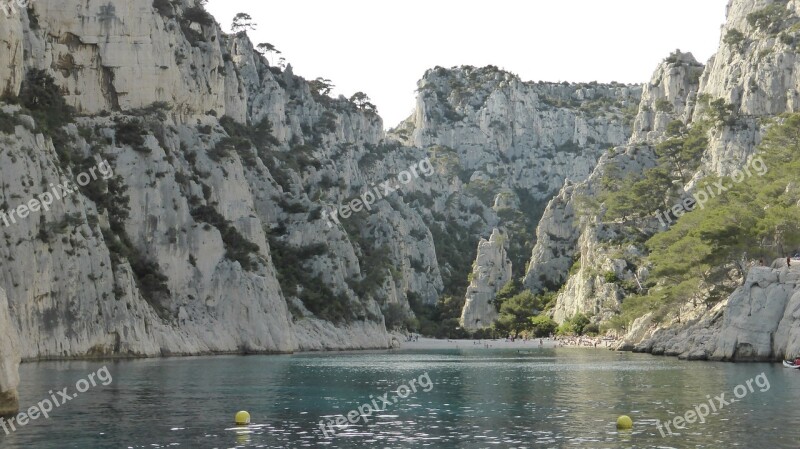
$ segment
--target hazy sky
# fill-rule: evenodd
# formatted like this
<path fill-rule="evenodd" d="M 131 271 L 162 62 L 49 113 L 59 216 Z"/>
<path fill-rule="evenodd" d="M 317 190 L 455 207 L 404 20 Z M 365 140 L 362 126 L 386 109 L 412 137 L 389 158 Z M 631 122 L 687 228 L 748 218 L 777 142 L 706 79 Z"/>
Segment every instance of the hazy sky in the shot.
<path fill-rule="evenodd" d="M 648 81 L 659 62 L 677 48 L 692 52 L 703 64 L 716 50 L 728 0 L 543 0 L 406 0 L 398 2 L 367 0 L 209 0 L 208 8 L 227 32 L 235 13 L 246 12 L 253 16 L 259 28 L 249 33 L 255 44 L 266 42 L 274 44 L 293 67 L 295 74 L 311 79 L 321 76 L 332 80 L 336 87 L 334 93 L 349 96 L 358 91 L 366 92 L 377 106 L 387 128 L 393 127 L 408 116 L 414 108 L 416 83 L 427 69 L 437 66 L 471 65 L 476 66 L 494 65 L 520 75 L 523 80 L 642 83 Z"/>

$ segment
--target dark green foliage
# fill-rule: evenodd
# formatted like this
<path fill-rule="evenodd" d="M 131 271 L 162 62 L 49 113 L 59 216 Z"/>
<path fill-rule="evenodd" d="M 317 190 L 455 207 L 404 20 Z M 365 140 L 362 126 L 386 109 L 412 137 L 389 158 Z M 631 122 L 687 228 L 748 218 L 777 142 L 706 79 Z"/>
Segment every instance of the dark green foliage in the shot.
<path fill-rule="evenodd" d="M 167 285 L 168 279 L 162 272 L 158 263 L 149 259 L 138 250 L 131 242 L 126 233 L 119 233 L 113 234 L 107 230 L 102 230 L 105 242 L 110 251 L 112 266 L 115 272 L 119 264 L 128 261 L 136 279 L 137 285 L 143 297 L 163 319 L 170 319 L 170 311 L 164 304 L 171 294 Z"/>
<path fill-rule="evenodd" d="M 535 198 L 525 189 L 515 189 L 515 193 L 520 202 L 519 210 L 507 208 L 498 211 L 498 216 L 501 220 L 500 223 L 505 229 L 508 237 L 507 242 L 508 255 L 512 263 L 514 278 L 519 278 L 525 275 L 526 265 L 530 258 L 533 246 L 536 242 L 536 228 L 542 216 L 547 205 L 548 200 L 539 200 Z"/>
<path fill-rule="evenodd" d="M 623 313 L 610 325 L 620 328 L 629 325 L 632 320 L 648 312 L 654 312 L 656 320 L 663 318 L 676 304 L 689 301 L 711 305 L 727 297 L 736 281 L 743 279 L 749 259 L 761 257 L 767 260 L 794 252 L 800 245 L 800 211 L 796 206 L 800 200 L 800 191 L 791 184 L 800 169 L 800 115 L 794 114 L 787 117 L 782 124 L 775 125 L 770 129 L 761 145 L 758 162 L 747 168 L 752 176 L 743 175 L 739 183 L 729 178 L 720 179 L 723 185 L 733 187 L 708 201 L 703 208 L 696 208 L 680 217 L 668 231 L 653 236 L 647 243 L 650 254 L 647 259 L 653 267 L 646 294 L 627 298 L 623 304 Z M 699 191 L 715 183 L 717 179 L 708 179 L 698 185 Z"/>
<path fill-rule="evenodd" d="M 572 317 L 561 325 L 558 329 L 558 333 L 563 335 L 565 334 L 584 335 L 586 329 L 590 324 L 590 319 L 582 313 L 578 313 Z"/>
<path fill-rule="evenodd" d="M 219 230 L 226 249 L 226 258 L 233 261 L 239 262 L 243 269 L 249 271 L 254 271 L 258 268 L 259 264 L 257 257 L 260 249 L 256 244 L 249 241 L 234 227 L 212 206 L 204 205 L 195 208 L 191 210 L 191 214 L 195 221 L 207 223 Z"/>
<path fill-rule="evenodd" d="M 318 169 L 322 167 L 321 162 L 313 156 L 314 148 L 308 145 L 294 145 L 290 152 L 277 152 L 274 154 L 275 158 L 281 161 L 288 168 L 296 172 L 301 173 L 310 167 Z"/>
<path fill-rule="evenodd" d="M 672 103 L 667 99 L 666 98 L 662 98 L 662 99 L 657 100 L 655 106 L 657 111 L 660 112 L 672 113 L 674 111 L 674 107 Z"/>
<path fill-rule="evenodd" d="M 707 149 L 708 123 L 698 122 L 686 133 L 675 136 L 657 145 L 655 150 L 660 162 L 657 166 L 645 171 L 643 175 L 631 175 L 623 179 L 615 166 L 609 166 L 601 182 L 603 189 L 598 199 L 606 205 L 606 218 L 610 220 L 623 219 L 638 219 L 654 214 L 660 209 L 669 209 L 678 197 L 675 182 L 676 178 L 683 183 L 687 182 L 699 165 L 702 153 Z M 678 121 L 670 124 L 670 134 L 682 132 Z"/>
<path fill-rule="evenodd" d="M 29 4 L 26 9 L 29 21 L 30 29 L 35 31 L 40 29 L 39 21 L 39 17 L 32 5 Z"/>
<path fill-rule="evenodd" d="M 500 314 L 494 326 L 498 329 L 508 330 L 517 338 L 521 332 L 530 330 L 532 326 L 532 319 L 535 314 L 539 312 L 537 309 L 537 297 L 531 292 L 526 290 L 509 298 L 503 302 L 500 308 Z"/>
<path fill-rule="evenodd" d="M 477 247 L 479 236 L 455 223 L 432 223 L 429 227 L 433 238 L 438 264 L 443 268 L 442 273 L 445 288 L 442 294 L 460 298 L 464 298 L 469 282 L 467 278 L 468 274 L 472 272 L 472 264 L 477 254 Z"/>
<path fill-rule="evenodd" d="M 683 134 L 685 129 L 685 126 L 682 121 L 678 120 L 673 120 L 667 125 L 666 132 L 667 137 L 675 137 L 679 136 Z"/>
<path fill-rule="evenodd" d="M 40 228 L 38 238 L 44 242 L 51 242 L 55 241 L 58 235 L 68 234 L 68 230 L 71 228 L 75 228 L 84 224 L 84 219 L 80 213 L 76 213 L 72 214 L 66 214 L 61 221 L 53 223 L 46 223 L 44 215 L 40 215 Z"/>
<path fill-rule="evenodd" d="M 45 70 L 31 69 L 27 73 L 22 85 L 19 97 L 20 104 L 28 111 L 35 120 L 40 131 L 51 138 L 62 163 L 69 164 L 72 157 L 69 150 L 69 137 L 62 127 L 73 120 L 73 109 L 67 104 L 54 80 Z"/>
<path fill-rule="evenodd" d="M 167 18 L 171 18 L 175 16 L 174 8 L 169 0 L 153 0 L 153 8 L 161 15 Z"/>
<path fill-rule="evenodd" d="M 727 103 L 724 99 L 717 99 L 708 103 L 709 108 L 708 113 L 717 124 L 725 125 L 729 126 L 735 124 L 735 106 Z"/>
<path fill-rule="evenodd" d="M 515 279 L 506 284 L 498 293 L 493 302 L 500 316 L 492 326 L 496 334 L 503 336 L 513 333 L 515 337 L 524 332 L 534 332 L 534 318 L 549 309 L 554 305 L 556 294 L 546 291 L 538 296 L 523 288 L 522 284 L 519 280 Z"/>
<path fill-rule="evenodd" d="M 514 278 L 501 288 L 501 289 L 496 295 L 493 301 L 492 301 L 494 305 L 496 310 L 499 312 L 504 302 L 512 298 L 522 290 L 522 284 L 518 279 Z"/>
<path fill-rule="evenodd" d="M 361 274 L 360 279 L 347 279 L 348 284 L 362 300 L 374 295 L 376 291 L 382 287 L 386 280 L 391 262 L 389 255 L 389 250 L 386 246 L 377 244 L 374 238 L 370 238 L 368 234 L 370 230 L 366 223 L 367 211 L 362 211 L 341 222 L 352 245 L 356 248 Z"/>
<path fill-rule="evenodd" d="M 327 247 L 321 244 L 300 248 L 290 246 L 275 236 L 270 236 L 270 249 L 273 263 L 277 271 L 277 277 L 285 296 L 297 296 L 308 310 L 318 317 L 336 323 L 350 322 L 358 318 L 354 312 L 354 308 L 345 294 L 334 294 L 324 283 L 320 278 L 311 274 L 305 265 L 308 260 L 323 255 L 327 252 Z"/>
<path fill-rule="evenodd" d="M 604 274 L 603 276 L 606 283 L 616 284 L 620 282 L 620 280 L 616 273 L 614 271 L 610 271 L 605 273 Z"/>
<path fill-rule="evenodd" d="M 737 29 L 730 29 L 723 38 L 723 42 L 727 45 L 738 50 L 741 50 L 746 39 L 745 35 Z"/>
<path fill-rule="evenodd" d="M 558 324 L 547 315 L 540 315 L 531 319 L 531 331 L 534 337 L 539 338 L 547 337 L 554 333 L 558 327 Z"/>
<path fill-rule="evenodd" d="M 15 117 L 0 110 L 0 133 L 9 134 L 15 134 L 15 127 L 17 123 Z"/>
<path fill-rule="evenodd" d="M 385 319 L 385 323 L 387 330 L 400 330 L 407 326 L 407 317 L 406 310 L 398 303 L 390 303 L 382 308 L 382 313 Z"/>
<path fill-rule="evenodd" d="M 221 125 L 229 137 L 220 141 L 215 149 L 208 156 L 217 161 L 229 156 L 233 150 L 239 154 L 246 166 L 251 167 L 256 166 L 255 156 L 251 148 L 256 147 L 257 156 L 269 167 L 272 174 L 276 175 L 272 168 L 270 151 L 281 144 L 273 134 L 273 128 L 271 122 L 266 118 L 254 125 L 245 125 L 237 122 L 228 116 L 224 116 L 220 120 Z"/>
<path fill-rule="evenodd" d="M 141 120 L 137 118 L 121 118 L 116 120 L 115 119 L 116 127 L 116 138 L 117 144 L 128 145 L 137 152 L 146 153 L 150 153 L 153 151 L 143 145 L 146 143 L 144 137 L 147 133 Z"/>
<path fill-rule="evenodd" d="M 777 34 L 783 29 L 785 21 L 789 18 L 790 14 L 787 8 L 787 0 L 779 0 L 758 11 L 748 14 L 747 19 L 748 24 L 754 28 L 769 34 Z"/>
<path fill-rule="evenodd" d="M 707 148 L 708 144 L 707 134 L 708 128 L 704 123 L 698 123 L 687 134 L 669 139 L 656 146 L 656 153 L 659 157 L 664 165 L 669 166 L 672 171 L 678 174 L 683 182 L 687 182 L 699 165 L 702 155 Z"/>
<path fill-rule="evenodd" d="M 246 166 L 253 166 L 255 163 L 255 156 L 251 150 L 251 143 L 249 140 L 238 137 L 223 137 L 208 153 L 209 158 L 217 162 L 229 157 L 231 157 L 234 151 L 244 156 L 243 160 Z"/>
<path fill-rule="evenodd" d="M 411 292 L 407 292 L 409 303 L 416 316 L 415 322 L 410 324 L 410 329 L 423 335 L 438 338 L 468 338 L 469 334 L 460 326 L 459 320 L 465 301 L 464 297 L 455 297 L 448 295 L 442 297 L 433 305 L 423 303 L 419 296 Z"/>
<path fill-rule="evenodd" d="M 337 115 L 329 111 L 324 111 L 319 120 L 314 127 L 315 131 L 319 133 L 332 133 L 336 131 L 337 127 Z"/>

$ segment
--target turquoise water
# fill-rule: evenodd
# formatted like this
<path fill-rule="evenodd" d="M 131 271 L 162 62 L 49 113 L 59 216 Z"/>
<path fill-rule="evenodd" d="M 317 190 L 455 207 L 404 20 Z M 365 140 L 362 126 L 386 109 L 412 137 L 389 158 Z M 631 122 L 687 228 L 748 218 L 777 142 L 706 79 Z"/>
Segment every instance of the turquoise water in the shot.
<path fill-rule="evenodd" d="M 141 360 L 109 362 L 49 362 L 22 365 L 21 403 L 25 409 L 67 386 L 73 392 L 76 381 L 106 365 L 114 380 L 108 386 L 97 385 L 50 413 L 50 419 L 40 418 L 6 436 L 0 428 L 0 448 L 121 448 L 356 447 L 509 448 L 514 447 L 575 448 L 795 448 L 800 446 L 800 372 L 783 368 L 778 364 L 732 364 L 678 361 L 672 358 L 597 350 L 566 349 L 516 350 L 473 349 L 465 350 L 410 351 Z M 655 425 L 656 420 L 666 421 L 726 391 L 726 402 L 733 397 L 734 388 L 763 373 L 759 384 L 752 382 L 753 392 L 696 423 L 663 438 Z M 369 416 L 368 421 L 337 428 L 327 439 L 319 428 L 320 419 L 346 413 L 388 392 L 398 400 Z M 253 426 L 243 431 L 232 426 L 233 414 L 241 408 L 251 412 Z M 620 414 L 628 414 L 636 421 L 632 431 L 617 431 L 614 424 Z M 396 394 L 403 393 L 413 378 L 417 392 L 401 400 Z M 768 380 L 770 389 L 758 388 Z"/>

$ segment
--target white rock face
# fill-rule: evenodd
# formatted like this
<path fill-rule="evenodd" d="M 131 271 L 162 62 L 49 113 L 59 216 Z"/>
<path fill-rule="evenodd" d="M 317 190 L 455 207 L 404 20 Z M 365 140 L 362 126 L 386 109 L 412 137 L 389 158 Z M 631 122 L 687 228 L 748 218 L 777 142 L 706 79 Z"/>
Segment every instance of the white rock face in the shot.
<path fill-rule="evenodd" d="M 180 30 L 181 26 L 178 19 L 161 16 L 154 8 L 152 0 L 108 1 L 65 0 L 54 2 L 38 2 L 34 7 L 38 17 L 38 27 L 48 32 L 41 40 L 30 39 L 31 51 L 34 56 L 27 64 L 39 68 L 54 68 L 69 102 L 83 113 L 94 114 L 101 111 L 126 110 L 144 107 L 156 102 L 166 102 L 176 106 L 176 110 L 188 116 L 214 110 L 221 114 L 225 113 L 225 73 L 221 50 L 217 41 L 221 37 L 216 25 L 191 25 L 208 40 L 193 46 Z"/>
<path fill-rule="evenodd" d="M 471 331 L 490 326 L 498 316 L 495 306 L 492 301 L 500 289 L 512 279 L 512 265 L 504 245 L 506 238 L 495 228 L 489 240 L 482 239 L 478 246 L 478 252 L 472 275 L 472 281 L 468 287 L 465 303 L 460 321 L 462 326 L 466 329 Z"/>
<path fill-rule="evenodd" d="M 418 147 L 444 146 L 457 151 L 462 169 L 473 170 L 497 180 L 501 179 L 511 188 L 522 188 L 538 199 L 548 199 L 563 185 L 565 179 L 579 181 L 588 178 L 604 149 L 625 143 L 630 136 L 630 124 L 623 119 L 624 111 L 637 105 L 642 94 L 639 86 L 588 84 L 525 83 L 515 75 L 492 68 L 478 68 L 467 67 L 453 70 L 437 69 L 428 71 L 420 84 L 416 112 L 395 134 Z M 404 126 L 411 131 L 401 134 Z"/>
<path fill-rule="evenodd" d="M 0 85 L 0 95 L 9 94 L 15 95 L 19 90 L 24 75 L 23 60 L 22 22 L 16 14 L 26 14 L 24 13 L 6 14 L 0 10 L 0 50 L 3 54 L 2 60 L 5 63 L 0 66 L 0 80 L 3 82 Z"/>
<path fill-rule="evenodd" d="M 748 19 L 748 15 L 776 2 L 733 0 L 728 4 L 728 19 L 723 29 L 718 52 L 709 62 L 701 80 L 699 94 L 711 101 L 721 99 L 733 109 L 729 122 L 709 135 L 709 148 L 703 156 L 703 165 L 695 179 L 708 174 L 725 175 L 744 165 L 753 154 L 765 131 L 768 118 L 787 112 L 798 112 L 799 68 L 797 54 L 791 41 L 794 31 L 779 28 L 770 31 L 769 26 L 760 28 Z M 751 269 L 743 285 L 728 298 L 709 311 L 683 305 L 680 322 L 670 322 L 652 326 L 647 336 L 630 333 L 624 346 L 628 349 L 695 359 L 732 360 L 742 361 L 759 360 L 774 360 L 800 354 L 796 337 L 799 324 L 795 319 L 797 300 L 797 272 L 779 263 L 771 268 L 758 267 Z M 779 8 L 782 21 L 798 17 L 800 4 L 792 0 Z M 692 118 L 699 121 L 707 112 L 704 107 L 696 107 Z M 730 38 L 741 32 L 741 38 L 738 43 Z M 684 316 L 684 309 L 694 311 L 691 316 Z"/>
<path fill-rule="evenodd" d="M 18 338 L 15 327 L 12 323 L 8 308 L 8 302 L 5 291 L 0 287 L 0 415 L 5 415 L 14 414 L 18 411 L 19 405 L 17 390 L 19 383 L 19 378 L 18 369 L 20 362 L 20 356 L 18 348 Z"/>
<path fill-rule="evenodd" d="M 703 161 L 707 173 L 725 175 L 742 166 L 753 153 L 765 130 L 758 118 L 800 111 L 800 61 L 793 43 L 768 30 L 756 28 L 747 19 L 748 15 L 775 2 L 764 0 L 731 0 L 728 5 L 727 21 L 722 29 L 719 50 L 709 62 L 703 77 L 699 93 L 713 100 L 722 99 L 734 107 L 736 122 L 713 136 Z M 800 3 L 790 0 L 785 6 L 784 19 L 800 14 Z M 737 30 L 744 35 L 744 40 L 737 45 L 725 42 L 725 38 Z M 699 107 L 694 114 L 695 120 L 699 119 L 704 110 Z M 780 30 L 785 35 L 792 35 L 794 31 Z"/>
<path fill-rule="evenodd" d="M 560 290 L 554 312 L 556 322 L 563 322 L 579 312 L 594 317 L 595 322 L 608 319 L 617 311 L 624 296 L 621 285 L 640 286 L 642 281 L 638 267 L 628 266 L 627 260 L 641 260 L 641 249 L 615 243 L 625 239 L 628 232 L 624 223 L 603 222 L 595 217 L 597 213 L 587 210 L 586 202 L 597 199 L 601 180 L 613 165 L 621 179 L 655 166 L 657 159 L 653 147 L 663 139 L 668 123 L 677 120 L 685 122 L 691 118 L 703 68 L 689 53 L 676 53 L 657 67 L 650 82 L 644 88 L 638 114 L 634 123 L 634 131 L 629 142 L 602 156 L 590 177 L 576 184 L 567 183 L 548 205 L 537 229 L 537 238 L 524 281 L 526 287 L 535 292 Z M 658 221 L 651 218 L 635 224 L 646 233 L 656 233 Z M 617 282 L 609 282 L 605 274 L 613 274 Z M 570 274 L 570 268 L 577 263 L 579 267 Z"/>
<path fill-rule="evenodd" d="M 641 332 L 635 325 L 619 348 L 696 360 L 742 361 L 773 361 L 800 356 L 799 322 L 800 316 L 800 267 L 784 268 L 755 267 L 750 270 L 744 284 L 727 299 L 708 311 L 703 308 L 695 309 L 691 314 L 681 315 L 681 322 L 673 322 L 662 325 L 650 325 L 648 332 Z"/>
<path fill-rule="evenodd" d="M 175 19 L 158 15 L 149 1 L 35 3 L 39 26 L 32 27 L 24 10 L 15 20 L 0 19 L 0 55 L 0 83 L 11 95 L 19 92 L 24 67 L 48 69 L 68 102 L 85 114 L 69 131 L 75 143 L 68 149 L 81 157 L 106 158 L 124 187 L 130 211 L 123 224 L 125 232 L 144 262 L 156 264 L 169 292 L 163 297 L 145 291 L 152 279 L 143 277 L 107 238 L 111 214 L 81 191 L 26 219 L 3 227 L 0 242 L 0 284 L 7 291 L 12 326 L 4 326 L 0 391 L 15 389 L 13 360 L 113 355 L 142 356 L 228 352 L 288 352 L 297 350 L 387 348 L 392 344 L 384 324 L 381 305 L 396 302 L 407 306 L 407 294 L 431 303 L 443 289 L 432 238 L 421 216 L 408 205 L 382 202 L 361 230 L 363 242 L 385 245 L 390 266 L 402 267 L 362 298 L 353 289 L 370 267 L 360 266 L 364 251 L 341 227 L 329 227 L 322 218 L 308 219 L 316 208 L 341 204 L 361 193 L 365 186 L 388 178 L 425 157 L 425 152 L 406 148 L 364 171 L 358 162 L 384 139 L 381 118 L 359 111 L 349 103 L 315 98 L 305 80 L 270 68 L 245 36 L 223 36 L 215 25 L 190 27 L 201 32 L 193 46 L 179 23 L 184 6 L 177 7 Z M 4 209 L 14 208 L 48 189 L 47 185 L 76 180 L 77 168 L 62 161 L 49 137 L 39 133 L 39 124 L 12 107 L 3 108 L 17 124 L 12 135 L 1 134 L 0 177 L 6 186 L 0 197 Z M 343 295 L 355 318 L 339 327 L 314 317 L 292 317 L 274 264 L 268 233 L 297 252 L 323 242 L 329 252 L 304 260 L 302 269 L 317 275 L 334 294 Z M 267 117 L 273 125 L 275 159 L 266 157 L 245 161 L 246 151 L 215 159 L 211 155 L 226 133 L 219 125 L 223 113 L 236 120 L 257 123 Z M 245 239 L 256 246 L 257 267 L 250 271 L 226 255 L 232 248 L 221 225 L 212 225 L 194 214 L 199 205 L 210 207 Z M 132 120 L 132 111 L 143 118 L 144 143 L 138 152 L 115 135 L 116 120 Z M 409 184 L 403 193 L 451 195 L 458 186 L 448 187 L 449 179 L 434 178 Z M 313 142 L 318 168 L 289 168 L 296 146 Z M 150 106 L 165 101 L 166 116 L 159 118 L 132 109 Z M 315 130 L 323 117 L 329 121 L 324 132 Z M 92 115 L 101 111 L 122 111 L 110 117 Z M 324 177 L 337 188 L 321 187 Z M 423 271 L 410 267 L 412 257 Z"/>

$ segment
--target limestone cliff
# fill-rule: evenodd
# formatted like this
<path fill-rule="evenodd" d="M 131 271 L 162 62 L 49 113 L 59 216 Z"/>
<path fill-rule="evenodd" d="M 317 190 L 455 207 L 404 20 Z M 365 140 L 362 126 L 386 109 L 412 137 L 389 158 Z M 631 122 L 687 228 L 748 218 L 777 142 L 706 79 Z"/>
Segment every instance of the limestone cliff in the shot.
<path fill-rule="evenodd" d="M 644 240 L 665 228 L 664 222 L 652 216 L 629 220 L 603 220 L 604 208 L 592 203 L 604 174 L 613 168 L 622 180 L 626 173 L 640 173 L 654 163 L 656 147 L 679 129 L 702 128 L 701 124 L 712 122 L 705 136 L 707 145 L 693 179 L 671 194 L 678 200 L 692 193 L 696 181 L 706 176 L 726 175 L 748 163 L 772 118 L 785 112 L 797 112 L 798 70 L 796 54 L 800 3 L 793 1 L 755 1 L 733 0 L 728 4 L 728 18 L 721 35 L 719 50 L 704 68 L 687 54 L 675 53 L 663 62 L 645 88 L 630 142 L 602 159 L 586 182 L 567 186 L 551 201 L 540 224 L 525 283 L 537 292 L 549 285 L 562 285 L 554 315 L 560 322 L 579 312 L 594 316 L 594 321 L 604 321 L 616 315 L 620 305 L 629 295 L 641 292 L 650 268 L 645 262 Z M 730 296 L 708 308 L 691 297 L 687 298 L 665 317 L 646 314 L 631 325 L 620 348 L 699 359 L 732 360 L 771 360 L 800 353 L 793 338 L 795 325 L 791 300 L 795 286 L 793 275 L 777 269 L 754 268 L 741 282 L 741 286 Z"/>
<path fill-rule="evenodd" d="M 15 413 L 19 407 L 17 394 L 16 390 L 19 384 L 19 378 L 18 369 L 20 361 L 19 353 L 17 347 L 19 340 L 10 316 L 7 297 L 5 291 L 0 287 L 0 416 L 4 416 Z"/>
<path fill-rule="evenodd" d="M 692 360 L 744 361 L 768 361 L 800 355 L 800 342 L 798 338 L 800 314 L 800 265 L 788 269 L 782 259 L 774 266 L 783 265 L 779 268 L 755 267 L 751 269 L 743 286 L 739 287 L 727 300 L 707 311 L 687 309 L 681 316 L 681 321 L 667 326 L 655 324 L 647 317 L 643 317 L 634 327 L 636 331 L 629 334 L 621 344 L 621 348 L 660 355 L 669 355 Z"/>
<path fill-rule="evenodd" d="M 586 180 L 607 148 L 623 144 L 631 137 L 636 108 L 642 96 L 642 87 L 617 84 L 530 83 L 521 81 L 517 76 L 493 67 L 464 67 L 449 69 L 439 67 L 427 72 L 419 84 L 416 110 L 411 117 L 389 134 L 402 143 L 450 155 L 451 163 L 457 167 L 466 194 L 472 195 L 490 209 L 487 224 L 500 226 L 506 235 L 509 257 L 514 267 L 513 277 L 523 277 L 526 261 L 534 243 L 533 234 L 545 206 L 563 185 Z M 502 285 L 492 289 L 481 289 L 480 300 L 468 292 L 462 317 L 471 316 L 467 321 L 480 320 L 482 326 L 491 325 L 493 308 L 484 306 Z M 571 233 L 573 228 L 561 225 L 556 219 L 551 231 L 537 233 L 537 239 L 548 239 L 560 232 Z M 477 259 L 473 265 L 473 274 L 494 270 Z M 556 281 L 547 284 L 557 288 Z M 554 260 L 553 265 L 565 264 Z M 536 279 L 544 275 L 537 272 Z"/>
<path fill-rule="evenodd" d="M 551 200 L 537 229 L 537 238 L 525 278 L 525 286 L 536 292 L 560 289 L 553 317 L 560 323 L 579 313 L 595 316 L 598 321 L 607 318 L 616 311 L 625 295 L 624 286 L 639 286 L 644 280 L 646 268 L 638 266 L 644 249 L 636 246 L 642 235 L 651 235 L 658 230 L 658 221 L 653 218 L 646 218 L 636 223 L 627 223 L 600 219 L 587 205 L 597 197 L 603 177 L 612 169 L 616 179 L 622 180 L 630 175 L 642 173 L 656 164 L 655 145 L 663 139 L 668 124 L 677 120 L 684 124 L 692 115 L 703 66 L 697 63 L 691 54 L 675 53 L 657 68 L 650 82 L 645 85 L 632 136 L 626 144 L 610 151 L 601 157 L 591 176 L 579 183 L 565 185 L 556 197 Z M 640 236 L 632 239 L 631 234 Z"/>
<path fill-rule="evenodd" d="M 423 217 L 403 196 L 439 203 L 429 211 L 443 213 L 460 205 L 443 201 L 457 190 L 446 171 L 435 169 L 375 206 L 373 214 L 354 217 L 334 227 L 321 215 L 429 156 L 425 151 L 391 145 L 384 140 L 382 119 L 346 100 L 324 97 L 291 71 L 270 67 L 244 34 L 226 36 L 202 8 L 190 2 L 117 1 L 64 1 L 36 2 L 12 17 L 0 16 L 0 81 L 6 103 L 0 106 L 0 165 L 1 193 L 0 285 L 4 291 L 0 305 L 0 386 L 2 410 L 15 408 L 16 366 L 20 360 L 89 357 L 376 348 L 392 346 L 383 312 L 394 303 L 407 311 L 409 294 L 433 302 L 444 287 L 432 239 Z"/>
<path fill-rule="evenodd" d="M 497 318 L 498 314 L 495 306 L 492 302 L 500 289 L 512 279 L 512 266 L 505 249 L 506 237 L 501 234 L 497 228 L 493 232 L 488 240 L 482 239 L 478 246 L 478 251 L 472 275 L 472 280 L 467 290 L 466 299 L 460 320 L 463 327 L 468 330 L 473 331 L 491 325 Z"/>

